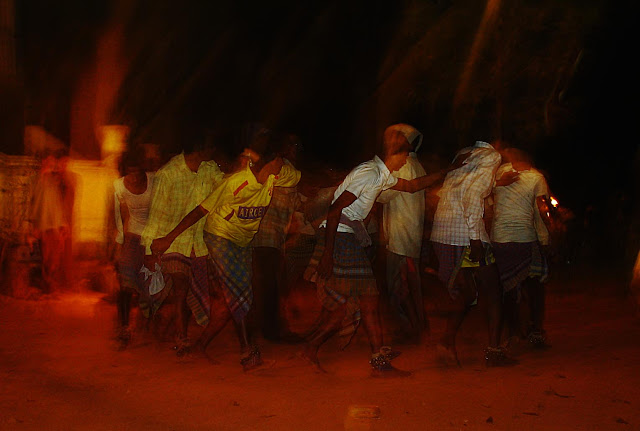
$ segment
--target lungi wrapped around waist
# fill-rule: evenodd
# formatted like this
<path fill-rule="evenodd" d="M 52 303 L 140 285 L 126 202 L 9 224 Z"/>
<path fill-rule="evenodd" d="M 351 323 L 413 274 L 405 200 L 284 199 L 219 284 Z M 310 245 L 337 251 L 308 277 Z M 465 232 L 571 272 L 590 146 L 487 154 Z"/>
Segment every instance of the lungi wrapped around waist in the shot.
<path fill-rule="evenodd" d="M 317 268 L 325 248 L 325 239 L 326 229 L 322 228 L 318 230 L 316 247 L 304 275 L 305 279 L 316 282 L 318 298 L 323 306 L 329 310 L 334 310 L 342 305 L 346 306 L 345 318 L 343 322 L 343 328 L 339 333 L 346 338 L 343 348 L 348 345 L 359 324 L 361 313 L 360 315 L 359 297 L 365 295 L 379 295 L 370 261 L 360 242 L 354 235 L 349 233 L 337 232 L 334 244 L 333 257 L 333 273 L 327 280 L 320 280 L 317 276 Z"/>
<path fill-rule="evenodd" d="M 153 315 L 158 308 L 148 290 L 147 286 L 144 282 L 144 278 L 140 271 L 144 264 L 144 258 L 145 252 L 144 248 L 141 244 L 141 236 L 129 233 L 124 233 L 124 239 L 117 263 L 117 271 L 120 285 L 122 289 L 126 289 L 133 290 L 138 293 L 138 304 L 141 312 L 147 318 Z"/>
<path fill-rule="evenodd" d="M 240 322 L 245 318 L 251 307 L 253 300 L 253 293 L 251 284 L 252 276 L 252 246 L 242 247 L 227 239 L 205 232 L 204 239 L 208 249 L 212 270 L 211 276 L 221 289 L 228 307 L 235 321 Z"/>
<path fill-rule="evenodd" d="M 534 242 L 520 243 L 511 242 L 505 243 L 494 243 L 492 244 L 501 281 L 505 293 L 510 291 L 515 288 L 520 289 L 522 282 L 528 277 L 537 278 L 542 282 L 546 281 L 548 274 L 548 267 L 547 262 L 541 252 L 539 242 L 535 241 Z"/>
<path fill-rule="evenodd" d="M 158 302 L 157 307 L 164 301 L 169 294 L 173 286 L 172 274 L 179 274 L 183 275 L 189 279 L 189 291 L 187 295 L 187 304 L 191 310 L 197 323 L 202 326 L 206 326 L 209 320 L 210 310 L 210 300 L 209 283 L 206 256 L 196 257 L 192 250 L 191 256 L 187 257 L 178 253 L 174 253 L 164 254 L 161 259 L 161 269 L 165 279 L 165 288 L 154 297 L 154 301 Z"/>
<path fill-rule="evenodd" d="M 144 248 L 141 244 L 141 236 L 125 232 L 124 237 L 124 241 L 122 245 L 120 255 L 117 262 L 117 271 L 121 287 L 131 289 L 137 291 L 140 295 L 144 294 L 143 283 L 143 278 L 141 277 L 140 270 L 144 263 L 144 257 L 145 253 Z"/>
<path fill-rule="evenodd" d="M 470 259 L 470 247 L 445 244 L 437 242 L 432 242 L 433 249 L 439 261 L 438 277 L 446 286 L 452 298 L 456 298 L 459 293 L 456 288 L 455 280 L 461 268 L 474 268 L 489 265 L 495 263 L 495 258 L 490 244 L 483 243 L 484 249 L 484 255 L 478 263 Z"/>

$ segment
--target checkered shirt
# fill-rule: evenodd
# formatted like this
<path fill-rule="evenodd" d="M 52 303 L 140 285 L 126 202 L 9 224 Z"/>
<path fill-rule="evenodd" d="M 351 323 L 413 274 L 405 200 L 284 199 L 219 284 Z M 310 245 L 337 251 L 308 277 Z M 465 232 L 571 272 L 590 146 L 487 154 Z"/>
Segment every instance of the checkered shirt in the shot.
<path fill-rule="evenodd" d="M 186 215 L 196 207 L 211 193 L 215 184 L 221 180 L 223 176 L 222 172 L 214 161 L 202 162 L 199 167 L 197 172 L 193 172 L 186 164 L 184 154 L 179 154 L 158 170 L 155 177 L 151 207 L 147 224 L 142 234 L 142 243 L 145 247 L 146 254 L 151 254 L 150 247 L 151 243 L 154 239 L 166 236 Z M 196 257 L 206 256 L 208 252 L 203 239 L 203 229 L 206 218 L 203 218 L 186 230 L 174 240 L 166 253 L 178 253 L 189 258 L 192 248 Z"/>
<path fill-rule="evenodd" d="M 300 204 L 300 200 L 297 191 L 297 187 L 274 187 L 270 204 L 265 214 L 260 223 L 259 229 L 252 241 L 253 247 L 272 247 L 283 251 L 287 232 L 293 213 Z"/>
<path fill-rule="evenodd" d="M 464 246 L 470 245 L 470 240 L 481 240 L 488 243 L 489 239 L 483 222 L 484 208 L 484 200 L 491 192 L 494 184 L 495 174 L 501 162 L 501 155 L 489 144 L 478 140 L 473 147 L 468 147 L 460 151 L 458 155 L 472 152 L 462 167 L 453 171 L 449 172 L 439 193 L 440 199 L 434 218 L 431 237 L 431 241 L 449 245 Z"/>

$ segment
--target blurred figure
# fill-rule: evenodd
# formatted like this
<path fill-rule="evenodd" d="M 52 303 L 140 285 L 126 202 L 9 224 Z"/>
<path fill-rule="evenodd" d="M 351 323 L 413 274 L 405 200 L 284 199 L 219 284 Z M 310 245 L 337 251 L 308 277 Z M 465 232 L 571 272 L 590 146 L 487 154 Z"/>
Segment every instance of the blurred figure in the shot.
<path fill-rule="evenodd" d="M 159 145 L 150 143 L 143 143 L 138 145 L 144 151 L 144 170 L 148 172 L 154 172 L 158 170 L 162 165 Z"/>
<path fill-rule="evenodd" d="M 533 347 L 542 348 L 547 344 L 543 324 L 545 305 L 544 283 L 548 275 L 547 250 L 549 243 L 549 190 L 544 176 L 534 168 L 530 157 L 522 151 L 514 148 L 507 148 L 503 153 L 504 164 L 498 169 L 494 191 L 494 214 L 491 232 L 491 240 L 504 294 L 504 314 L 510 338 L 525 335 Z M 530 321 L 526 329 L 526 333 L 522 335 L 519 313 L 519 304 L 524 296 L 530 311 Z"/>
<path fill-rule="evenodd" d="M 448 317 L 445 333 L 437 346 L 439 359 L 447 364 L 459 365 L 455 343 L 455 338 L 464 318 L 480 297 L 488 303 L 488 346 L 485 351 L 485 359 L 487 366 L 507 365 L 513 362 L 500 345 L 502 299 L 499 277 L 490 246 L 489 238 L 484 226 L 484 200 L 492 191 L 496 172 L 501 162 L 501 157 L 496 148 L 487 142 L 477 141 L 474 146 L 465 148 L 458 152 L 456 159 L 463 155 L 468 156 L 462 166 L 448 174 L 439 193 L 440 198 L 434 218 L 431 236 L 433 247 L 439 262 L 438 278 L 447 286 L 452 300 L 453 309 Z"/>
<path fill-rule="evenodd" d="M 154 173 L 144 171 L 145 161 L 144 152 L 139 146 L 123 154 L 121 162 L 121 172 L 124 176 L 114 181 L 114 198 L 115 218 L 117 230 L 116 266 L 120 285 L 117 297 L 117 311 L 118 327 L 117 338 L 120 350 L 125 349 L 131 338 L 131 331 L 129 327 L 129 319 L 133 293 L 137 294 L 140 311 L 147 319 L 157 310 L 148 290 L 142 281 L 140 271 L 144 264 L 145 251 L 141 243 L 141 235 L 147 223 L 152 197 Z"/>
<path fill-rule="evenodd" d="M 316 231 L 312 223 L 308 220 L 306 208 L 311 201 L 304 193 L 297 192 L 296 206 L 291 218 L 291 222 L 287 230 L 287 234 L 285 246 L 285 261 L 286 268 L 285 272 L 286 280 L 285 284 L 287 293 L 291 292 L 302 275 L 308 264 L 314 249 L 316 240 Z"/>
<path fill-rule="evenodd" d="M 246 149 L 243 155 L 248 161 L 245 168 L 224 178 L 206 199 L 182 219 L 166 237 L 154 240 L 152 247 L 154 254 L 162 255 L 182 233 L 200 220 L 205 220 L 204 239 L 209 251 L 209 256 L 216 293 L 212 298 L 210 321 L 194 346 L 202 355 L 213 338 L 226 326 L 228 320 L 233 320 L 238 334 L 241 350 L 241 364 L 246 372 L 263 364 L 260 351 L 254 341 L 246 320 L 247 315 L 253 304 L 252 277 L 252 255 L 251 242 L 270 203 L 274 187 L 293 187 L 298 183 L 301 174 L 289 163 L 278 157 L 275 151 L 275 138 L 269 133 L 258 135 L 252 149 Z"/>
<path fill-rule="evenodd" d="M 154 272 L 157 260 L 151 253 L 151 242 L 167 235 L 191 211 L 211 193 L 217 183 L 222 180 L 223 174 L 213 159 L 213 146 L 204 139 L 204 134 L 194 133 L 185 137 L 184 151 L 173 158 L 157 171 L 152 192 L 152 201 L 147 224 L 141 235 L 141 243 L 145 248 L 145 267 Z M 191 311 L 199 325 L 208 324 L 210 309 L 209 286 L 207 268 L 207 248 L 203 239 L 204 219 L 177 236 L 160 260 L 160 264 L 166 285 L 157 299 L 160 305 L 173 289 L 176 300 L 176 354 L 181 357 L 188 352 L 191 344 L 187 336 L 187 332 Z"/>
<path fill-rule="evenodd" d="M 71 262 L 71 237 L 73 206 L 75 198 L 75 184 L 74 177 L 67 170 L 68 159 L 64 150 L 45 154 L 33 192 L 30 221 L 33 229 L 33 235 L 39 239 L 42 258 L 42 277 L 44 284 L 43 290 L 47 293 L 60 289 L 68 283 L 68 272 Z"/>
<path fill-rule="evenodd" d="M 383 228 L 387 251 L 386 255 L 387 287 L 391 304 L 396 317 L 402 323 L 402 337 L 415 343 L 419 342 L 422 331 L 428 326 L 425 318 L 419 267 L 423 237 L 425 210 L 425 190 L 414 193 L 404 193 L 390 189 L 382 192 L 377 201 L 383 203 Z M 416 153 L 422 144 L 423 136 L 418 130 L 408 124 L 397 124 L 387 128 L 402 133 L 410 144 L 410 151 L 406 162 L 399 170 L 391 172 L 395 177 L 410 180 L 427 174 L 418 159 Z"/>
<path fill-rule="evenodd" d="M 286 294 L 286 283 L 285 246 L 287 231 L 292 219 L 294 211 L 298 205 L 298 194 L 296 186 L 274 186 L 271 201 L 260 223 L 258 231 L 254 237 L 251 244 L 253 248 L 253 291 L 255 300 L 254 315 L 265 339 L 276 342 L 281 340 L 294 341 L 298 338 L 287 326 L 287 322 L 283 318 L 281 311 L 281 300 Z M 300 142 L 298 137 L 293 135 L 287 135 L 279 152 L 285 163 L 294 166 L 297 160 Z"/>
<path fill-rule="evenodd" d="M 393 130 L 387 130 L 383 138 L 382 159 L 377 156 L 353 169 L 336 190 L 325 221 L 320 226 L 317 245 L 304 278 L 316 282 L 319 299 L 323 307 L 319 325 L 309 337 L 304 348 L 300 353 L 300 357 L 321 370 L 317 355 L 319 348 L 338 331 L 347 338 L 347 345 L 362 319 L 369 340 L 372 354 L 369 362 L 374 376 L 405 376 L 411 373 L 398 370 L 391 365 L 391 360 L 399 354 L 383 344 L 383 334 L 378 305 L 378 291 L 372 267 L 365 249 L 371 242 L 364 226 L 364 222 L 380 193 L 390 188 L 412 193 L 430 186 L 443 178 L 442 172 L 408 181 L 394 177 L 391 172 L 405 165 L 410 149 L 409 144 L 403 133 Z"/>

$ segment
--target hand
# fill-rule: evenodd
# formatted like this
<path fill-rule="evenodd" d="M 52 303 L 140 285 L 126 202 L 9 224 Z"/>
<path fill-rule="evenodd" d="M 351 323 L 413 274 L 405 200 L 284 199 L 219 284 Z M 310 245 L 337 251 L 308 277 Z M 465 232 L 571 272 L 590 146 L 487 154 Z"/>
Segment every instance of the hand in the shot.
<path fill-rule="evenodd" d="M 484 254 L 484 248 L 482 244 L 481 240 L 470 240 L 470 250 L 469 259 L 473 262 L 478 262 L 483 258 Z"/>
<path fill-rule="evenodd" d="M 159 238 L 152 241 L 151 247 L 150 247 L 153 255 L 158 257 L 162 255 L 171 245 L 173 241 L 167 237 Z"/>
<path fill-rule="evenodd" d="M 276 158 L 264 165 L 261 169 L 256 176 L 257 181 L 262 184 L 264 184 L 270 175 L 277 175 L 280 171 L 284 163 L 283 159 L 280 157 L 276 157 Z"/>
<path fill-rule="evenodd" d="M 156 263 L 160 264 L 160 260 L 159 256 L 151 255 L 145 255 L 144 258 L 144 266 L 152 271 L 155 271 L 155 265 Z"/>
<path fill-rule="evenodd" d="M 472 153 L 472 151 L 469 151 L 469 152 L 457 155 L 451 165 L 448 169 L 448 171 L 450 171 L 458 169 L 464 165 L 464 163 L 469 157 Z"/>
<path fill-rule="evenodd" d="M 515 182 L 519 179 L 519 172 L 515 171 L 507 171 L 501 176 L 499 180 L 496 181 L 496 186 L 507 186 Z"/>
<path fill-rule="evenodd" d="M 323 279 L 327 279 L 331 277 L 333 273 L 333 252 L 329 253 L 326 248 L 319 262 L 318 268 L 317 270 L 319 278 Z"/>

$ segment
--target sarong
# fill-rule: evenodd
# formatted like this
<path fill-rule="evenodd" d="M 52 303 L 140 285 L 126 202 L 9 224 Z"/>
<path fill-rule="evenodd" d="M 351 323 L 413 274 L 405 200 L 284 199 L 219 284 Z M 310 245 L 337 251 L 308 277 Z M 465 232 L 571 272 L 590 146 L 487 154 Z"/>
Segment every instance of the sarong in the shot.
<path fill-rule="evenodd" d="M 416 259 L 387 251 L 387 288 L 390 302 L 402 320 L 412 324 L 418 324 L 421 330 L 424 326 L 424 306 L 423 302 L 420 275 Z M 414 303 L 418 322 L 410 322 L 409 314 L 406 309 L 409 303 Z"/>
<path fill-rule="evenodd" d="M 476 262 L 470 260 L 469 256 L 471 251 L 469 246 L 459 246 L 432 242 L 433 249 L 438 259 L 439 264 L 438 277 L 446 286 L 449 292 L 450 296 L 454 299 L 458 297 L 460 293 L 455 284 L 455 280 L 461 268 L 474 268 L 489 265 L 495 263 L 495 259 L 490 244 L 484 244 L 485 255 L 483 256 L 482 261 Z"/>
<path fill-rule="evenodd" d="M 326 229 L 322 228 L 318 230 L 316 247 L 304 275 L 305 279 L 316 283 L 318 297 L 322 305 L 330 311 L 336 310 L 340 305 L 345 305 L 346 311 L 339 334 L 344 340 L 343 349 L 348 346 L 359 325 L 361 317 L 359 297 L 365 295 L 379 295 L 370 261 L 367 256 L 366 252 L 354 235 L 349 233 L 337 232 L 334 245 L 333 257 L 334 263 L 332 276 L 326 280 L 317 279 L 317 267 L 325 247 L 325 235 Z"/>
<path fill-rule="evenodd" d="M 204 231 L 204 240 L 209 251 L 209 257 L 212 268 L 212 277 L 222 290 L 228 308 L 236 322 L 240 322 L 245 318 L 251 307 L 253 300 L 253 293 L 251 284 L 252 276 L 252 246 L 242 247 L 227 239 L 209 233 Z"/>
<path fill-rule="evenodd" d="M 522 282 L 529 277 L 537 278 L 542 282 L 546 281 L 548 277 L 548 267 L 547 262 L 540 250 L 539 242 L 518 243 L 513 242 L 505 243 L 493 243 L 493 248 L 500 277 L 504 292 L 509 292 L 515 288 L 518 289 L 518 300 L 520 297 L 520 291 Z"/>
<path fill-rule="evenodd" d="M 153 300 L 145 284 L 140 270 L 144 264 L 144 258 L 145 252 L 144 248 L 140 243 L 141 237 L 135 234 L 125 233 L 120 255 L 117 264 L 117 270 L 119 282 L 122 289 L 135 290 L 138 294 L 138 305 L 144 317 L 149 318 L 153 313 Z"/>
<path fill-rule="evenodd" d="M 165 277 L 165 288 L 157 294 L 158 298 L 153 300 L 158 302 L 156 310 L 168 295 L 173 287 L 172 273 L 180 273 L 189 277 L 190 287 L 187 297 L 187 304 L 190 308 L 197 323 L 202 326 L 206 326 L 208 324 L 210 312 L 210 305 L 209 282 L 207 268 L 207 256 L 196 257 L 192 250 L 191 258 L 178 253 L 171 253 L 163 255 L 161 259 L 161 264 L 162 272 Z"/>

